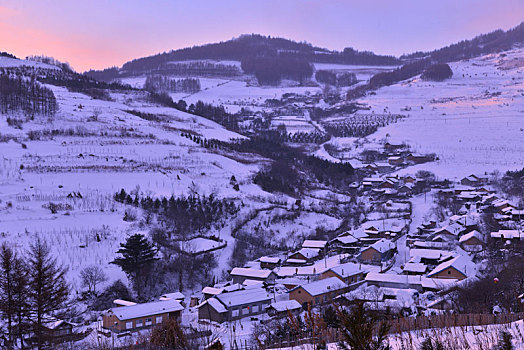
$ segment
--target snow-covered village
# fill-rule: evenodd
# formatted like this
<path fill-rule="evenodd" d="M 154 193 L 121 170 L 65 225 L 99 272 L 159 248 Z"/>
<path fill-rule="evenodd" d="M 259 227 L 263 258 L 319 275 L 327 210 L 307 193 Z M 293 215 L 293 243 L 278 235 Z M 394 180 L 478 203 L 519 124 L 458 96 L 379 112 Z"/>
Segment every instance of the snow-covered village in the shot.
<path fill-rule="evenodd" d="M 0 349 L 166 349 L 245 350 L 265 349 L 342 350 L 524 350 L 524 21 L 524 3 L 517 1 L 440 2 L 416 5 L 402 1 L 391 13 L 385 1 L 372 8 L 363 2 L 299 1 L 238 2 L 227 0 L 219 8 L 207 1 L 142 3 L 133 1 L 54 2 L 0 1 Z M 368 23 L 386 22 L 388 27 L 370 28 Z M 317 23 L 305 23 L 306 16 L 320 16 Z"/>

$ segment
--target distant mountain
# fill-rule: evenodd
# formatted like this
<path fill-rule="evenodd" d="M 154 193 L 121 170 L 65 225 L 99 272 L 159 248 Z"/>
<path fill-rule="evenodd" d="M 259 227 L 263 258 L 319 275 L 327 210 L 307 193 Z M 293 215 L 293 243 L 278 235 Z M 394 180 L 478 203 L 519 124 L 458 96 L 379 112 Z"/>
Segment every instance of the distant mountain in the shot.
<path fill-rule="evenodd" d="M 313 46 L 309 43 L 292 41 L 287 39 L 251 34 L 238 37 L 228 41 L 185 48 L 133 60 L 124 64 L 121 68 L 109 68 L 102 71 L 88 71 L 87 75 L 100 80 L 109 80 L 117 77 L 164 71 L 168 63 L 192 60 L 229 60 L 240 61 L 247 57 L 261 57 L 282 56 L 299 59 L 304 59 L 310 62 L 364 65 L 399 65 L 399 59 L 392 56 L 377 55 L 368 51 L 358 51 L 351 48 L 346 48 L 341 52 Z"/>

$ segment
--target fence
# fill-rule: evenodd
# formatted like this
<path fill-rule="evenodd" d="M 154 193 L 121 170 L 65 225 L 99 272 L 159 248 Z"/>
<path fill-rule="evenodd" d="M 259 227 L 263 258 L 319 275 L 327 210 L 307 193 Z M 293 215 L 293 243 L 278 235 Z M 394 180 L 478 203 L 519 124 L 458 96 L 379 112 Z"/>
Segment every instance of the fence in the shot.
<path fill-rule="evenodd" d="M 390 334 L 400 333 L 418 330 L 437 328 L 465 327 L 470 326 L 479 326 L 499 324 L 505 324 L 524 319 L 524 312 L 520 313 L 492 315 L 494 314 L 447 314 L 427 316 L 420 316 L 412 318 L 409 317 L 384 321 L 390 325 Z M 290 348 L 307 344 L 318 344 L 321 340 L 327 343 L 335 343 L 343 340 L 342 330 L 329 328 L 314 336 L 307 332 L 297 339 L 292 339 L 288 334 L 288 339 L 280 339 L 264 345 L 266 349 Z"/>
<path fill-rule="evenodd" d="M 435 328 L 465 327 L 466 326 L 478 326 L 496 324 L 504 324 L 514 322 L 524 318 L 524 313 L 515 313 L 513 314 L 501 314 L 497 315 L 489 314 L 450 314 L 426 316 L 420 316 L 413 318 L 403 318 L 385 321 L 391 326 L 390 333 L 399 333 L 408 331 Z"/>

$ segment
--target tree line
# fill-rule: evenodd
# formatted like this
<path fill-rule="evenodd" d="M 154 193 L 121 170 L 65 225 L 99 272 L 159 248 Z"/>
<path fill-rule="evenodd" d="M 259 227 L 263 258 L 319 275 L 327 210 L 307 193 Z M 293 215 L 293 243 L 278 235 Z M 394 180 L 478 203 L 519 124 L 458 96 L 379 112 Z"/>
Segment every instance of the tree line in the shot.
<path fill-rule="evenodd" d="M 33 79 L 29 79 L 21 77 L 11 77 L 7 75 L 0 75 L 0 111 L 5 114 L 9 112 L 14 112 L 18 111 L 22 112 L 27 116 L 33 117 L 35 115 L 53 116 L 58 110 L 58 105 L 53 92 Z"/>
<path fill-rule="evenodd" d="M 114 196 L 115 201 L 142 208 L 146 211 L 154 213 L 158 215 L 161 222 L 165 224 L 169 231 L 170 237 L 185 236 L 198 231 L 209 229 L 213 223 L 232 215 L 238 212 L 239 208 L 237 204 L 232 200 L 218 198 L 212 194 L 208 196 L 195 194 L 189 196 L 153 198 L 149 196 L 141 197 L 138 195 L 132 196 L 123 189 Z"/>
<path fill-rule="evenodd" d="M 497 30 L 487 34 L 479 35 L 470 40 L 464 40 L 436 50 L 428 52 L 418 52 L 400 57 L 403 59 L 419 59 L 423 57 L 429 57 L 434 61 L 441 63 L 449 62 L 476 57 L 482 55 L 511 49 L 515 44 L 524 43 L 524 22 L 515 27 L 506 31 L 501 30 Z"/>
<path fill-rule="evenodd" d="M 353 85 L 357 83 L 357 79 L 355 73 L 348 72 L 338 73 L 332 71 L 326 70 L 317 70 L 315 73 L 315 78 L 317 82 L 340 87 L 345 86 L 349 86 Z"/>
<path fill-rule="evenodd" d="M 255 75 L 259 84 L 262 85 L 279 85 L 282 79 L 287 79 L 302 82 L 306 79 L 309 79 L 313 73 L 313 67 L 306 59 L 297 57 L 288 57 L 281 55 L 275 55 L 273 56 L 247 56 L 242 58 L 241 65 L 242 69 L 245 73 Z"/>
<path fill-rule="evenodd" d="M 28 342 L 31 349 L 33 343 L 40 349 L 44 348 L 49 339 L 45 326 L 48 322 L 52 321 L 62 312 L 69 295 L 69 287 L 65 280 L 66 268 L 57 263 L 56 259 L 51 255 L 50 248 L 44 241 L 37 239 L 25 253 L 19 253 L 5 243 L 0 248 L 0 311 L 5 322 L 7 343 L 13 346 L 18 343 L 22 350 Z"/>
<path fill-rule="evenodd" d="M 151 91 L 157 91 L 179 93 L 177 92 L 191 93 L 195 93 L 201 90 L 200 80 L 194 78 L 174 79 L 166 77 L 159 75 L 148 75 L 144 84 L 144 89 Z"/>

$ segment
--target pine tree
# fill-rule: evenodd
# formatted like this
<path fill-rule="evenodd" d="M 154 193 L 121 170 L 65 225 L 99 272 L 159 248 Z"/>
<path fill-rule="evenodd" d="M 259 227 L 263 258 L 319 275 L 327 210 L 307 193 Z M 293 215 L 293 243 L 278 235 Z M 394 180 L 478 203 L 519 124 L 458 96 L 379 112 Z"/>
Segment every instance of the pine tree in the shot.
<path fill-rule="evenodd" d="M 24 342 L 23 342 L 25 333 L 29 330 L 30 326 L 29 321 L 30 312 L 29 295 L 29 283 L 27 266 L 23 259 L 19 258 L 14 266 L 13 295 L 15 303 L 15 314 L 17 326 L 17 336 L 20 342 L 21 349 L 24 349 Z"/>
<path fill-rule="evenodd" d="M 431 338 L 427 338 L 422 342 L 420 350 L 444 350 L 444 347 L 441 342 L 437 340 L 432 340 Z"/>
<path fill-rule="evenodd" d="M 499 341 L 496 348 L 498 350 L 513 350 L 514 348 L 512 341 L 512 335 L 506 331 L 502 331 L 499 335 Z"/>
<path fill-rule="evenodd" d="M 35 243 L 31 245 L 28 258 L 29 296 L 31 307 L 31 314 L 33 319 L 34 331 L 39 350 L 44 347 L 44 335 L 42 331 L 43 324 L 47 321 L 49 316 L 62 307 L 67 300 L 69 292 L 68 286 L 65 280 L 66 269 L 58 264 L 56 259 L 51 256 L 49 245 L 39 239 Z"/>
<path fill-rule="evenodd" d="M 14 275 L 15 270 L 14 266 L 16 263 L 17 258 L 13 250 L 4 243 L 0 249 L 0 311 L 3 317 L 7 322 L 8 339 L 11 344 L 13 341 L 13 327 L 16 309 L 15 306 L 14 293 L 13 289 L 15 276 Z"/>
<path fill-rule="evenodd" d="M 116 253 L 123 255 L 110 263 L 120 266 L 125 273 L 130 277 L 134 283 L 139 299 L 140 298 L 143 281 L 143 276 L 147 269 L 151 267 L 156 258 L 157 249 L 141 234 L 134 234 L 127 238 L 126 242 L 120 244 L 120 248 Z"/>
<path fill-rule="evenodd" d="M 342 333 L 343 337 L 343 341 L 338 344 L 341 349 L 362 350 L 387 350 L 391 349 L 389 345 L 385 344 L 389 330 L 389 325 L 386 323 L 381 323 L 374 337 L 375 329 L 378 320 L 369 313 L 364 307 L 362 303 L 359 303 L 349 312 L 342 310 L 337 310 L 341 324 Z"/>

